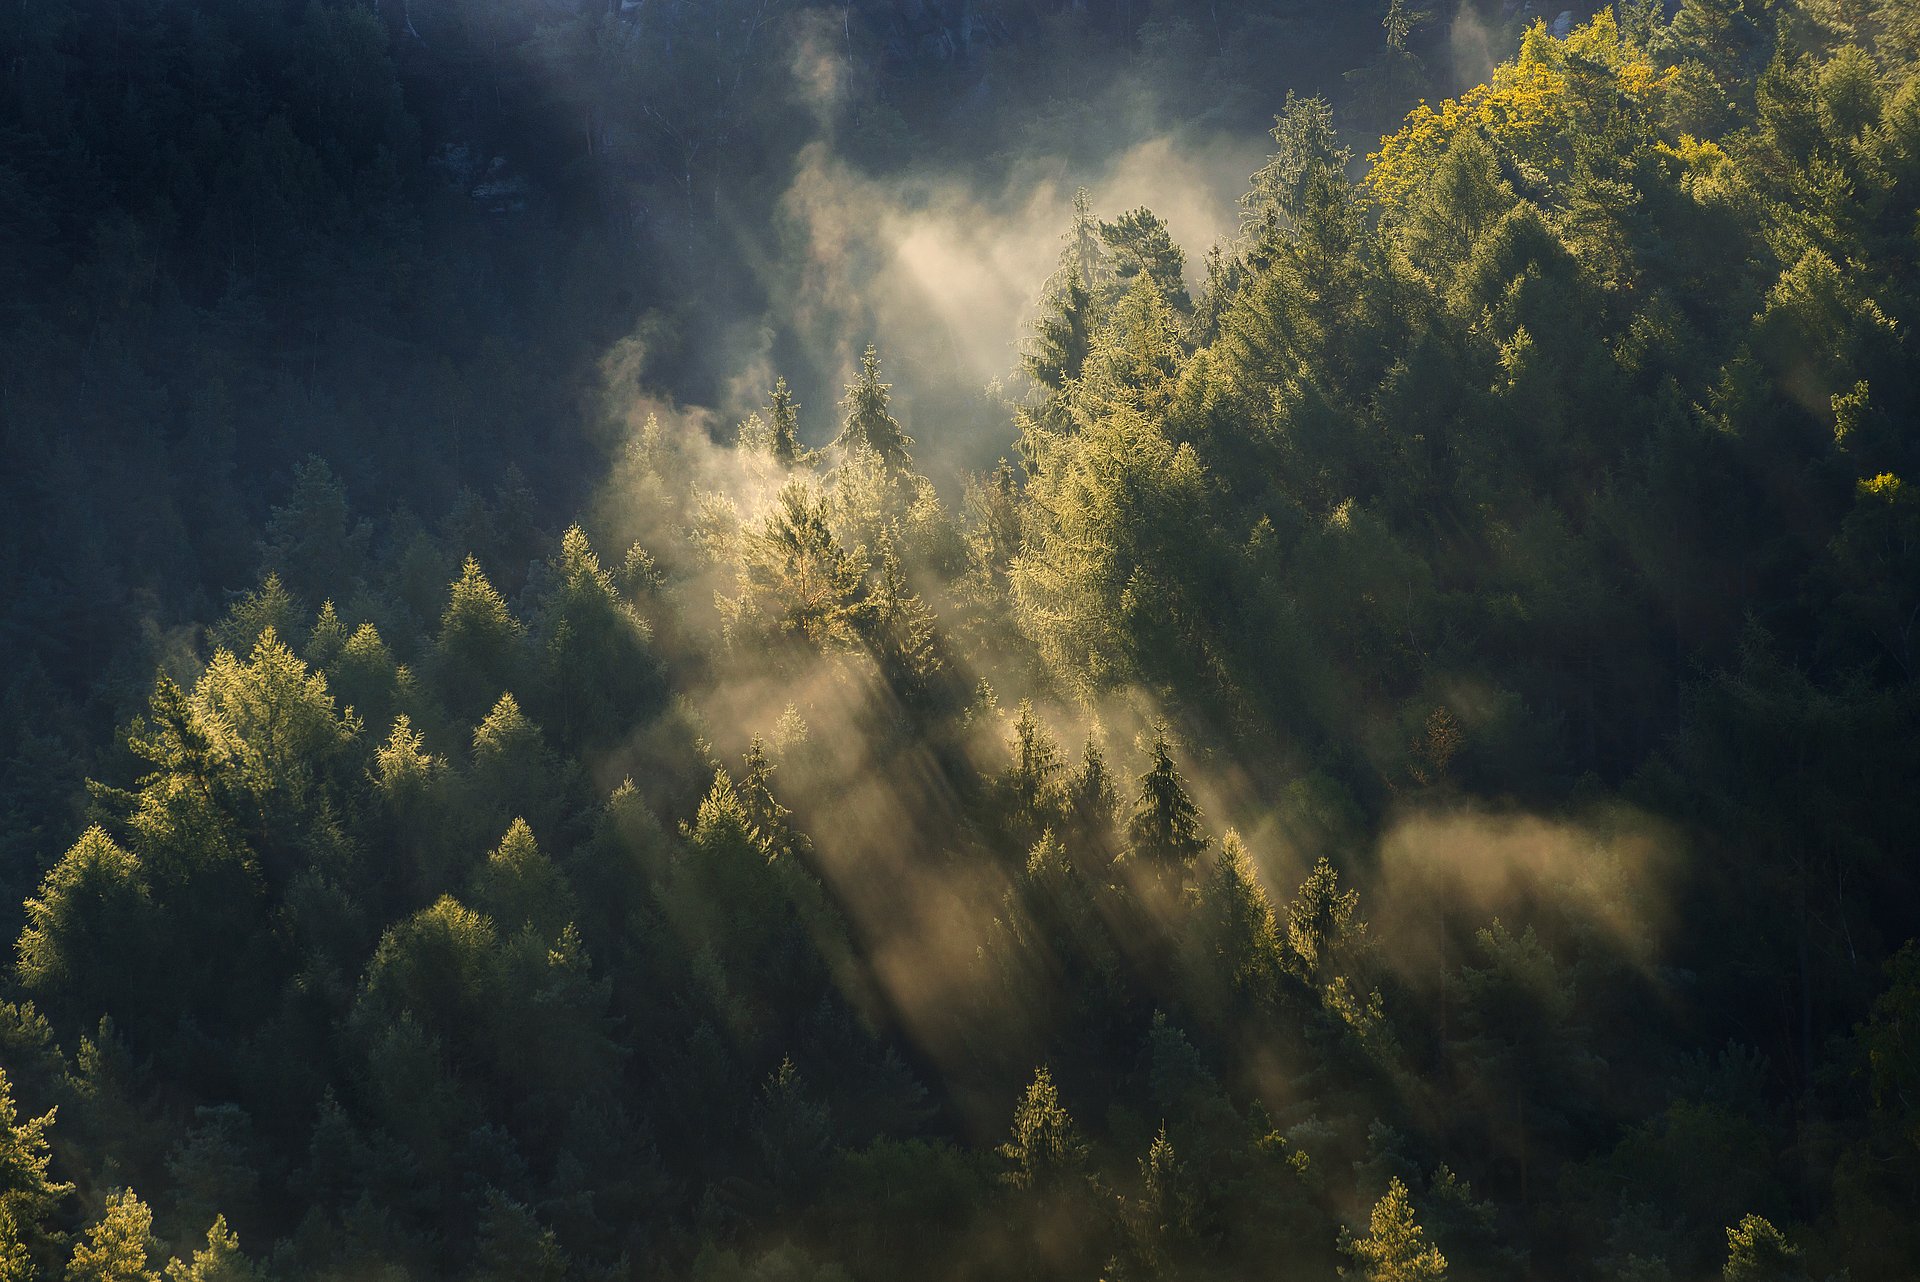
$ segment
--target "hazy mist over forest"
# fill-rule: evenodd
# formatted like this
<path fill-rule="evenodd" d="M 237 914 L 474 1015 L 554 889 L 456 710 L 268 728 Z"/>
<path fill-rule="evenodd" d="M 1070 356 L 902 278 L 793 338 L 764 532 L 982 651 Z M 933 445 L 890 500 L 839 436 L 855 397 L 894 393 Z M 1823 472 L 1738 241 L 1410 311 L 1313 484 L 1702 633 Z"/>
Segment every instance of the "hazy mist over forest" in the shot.
<path fill-rule="evenodd" d="M 0 915 L 0 1282 L 495 1282 L 1289 1281 L 1903 1282 L 1920 1264 L 1920 457 L 1920 0 L 1630 0 L 1565 8 L 1468 0 L 35 0 L 0 12 Z"/>

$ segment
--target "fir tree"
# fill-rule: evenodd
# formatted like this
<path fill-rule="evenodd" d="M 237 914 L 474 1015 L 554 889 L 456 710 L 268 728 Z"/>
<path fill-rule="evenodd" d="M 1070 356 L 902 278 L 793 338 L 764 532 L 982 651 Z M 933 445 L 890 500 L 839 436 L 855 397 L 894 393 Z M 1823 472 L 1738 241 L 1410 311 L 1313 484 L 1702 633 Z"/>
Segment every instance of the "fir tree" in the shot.
<path fill-rule="evenodd" d="M 1200 813 L 1186 791 L 1184 781 L 1174 765 L 1165 726 L 1156 725 L 1151 743 L 1149 768 L 1143 773 L 1128 827 L 1129 854 L 1144 867 L 1163 877 L 1183 878 L 1209 843 L 1200 821 Z"/>
<path fill-rule="evenodd" d="M 160 1276 L 150 1265 L 150 1256 L 160 1248 L 152 1232 L 152 1212 L 129 1188 L 110 1193 L 103 1216 L 87 1229 L 84 1239 L 76 1245 L 65 1272 L 66 1282 L 160 1282 Z"/>
<path fill-rule="evenodd" d="M 897 472 L 904 472 L 911 466 L 910 447 L 914 443 L 888 409 L 891 398 L 891 385 L 879 382 L 880 366 L 877 348 L 870 343 L 863 357 L 861 371 L 855 382 L 849 384 L 842 404 L 845 414 L 843 428 L 836 442 L 844 449 L 864 449 L 872 451 L 886 467 Z"/>
<path fill-rule="evenodd" d="M 206 1247 L 193 1251 L 189 1259 L 175 1259 L 169 1262 L 165 1274 L 166 1282 L 264 1282 L 264 1275 L 241 1251 L 238 1238 L 229 1228 L 224 1216 L 217 1216 L 207 1231 Z"/>
<path fill-rule="evenodd" d="M 1049 1069 L 1041 1066 L 1016 1107 L 1010 1139 L 999 1147 L 998 1153 L 1010 1165 L 1001 1178 L 1014 1189 L 1029 1190 L 1054 1188 L 1071 1182 L 1084 1175 L 1089 1154 L 1087 1146 L 1061 1101 Z"/>
<path fill-rule="evenodd" d="M 783 466 L 789 468 L 810 463 L 811 456 L 801 443 L 798 428 L 799 405 L 784 377 L 777 379 L 766 404 L 767 448 L 775 460 Z"/>
<path fill-rule="evenodd" d="M 1358 1239 L 1344 1232 L 1341 1249 L 1357 1261 L 1362 1282 L 1445 1282 L 1448 1262 L 1438 1249 L 1427 1243 L 1423 1229 L 1415 1221 L 1406 1186 L 1398 1177 L 1392 1178 L 1387 1192 L 1371 1211 L 1368 1236 Z"/>

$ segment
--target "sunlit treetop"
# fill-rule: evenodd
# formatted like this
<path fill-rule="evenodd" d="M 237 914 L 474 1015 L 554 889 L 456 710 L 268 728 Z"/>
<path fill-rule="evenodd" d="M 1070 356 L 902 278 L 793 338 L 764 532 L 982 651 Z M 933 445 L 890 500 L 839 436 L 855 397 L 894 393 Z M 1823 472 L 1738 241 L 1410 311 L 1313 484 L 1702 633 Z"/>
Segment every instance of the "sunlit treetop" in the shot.
<path fill-rule="evenodd" d="M 1405 207 L 1431 176 L 1455 137 L 1464 130 L 1476 130 L 1518 164 L 1549 180 L 1562 180 L 1574 170 L 1580 150 L 1626 131 L 1642 139 L 1650 137 L 1659 96 L 1672 84 L 1675 72 L 1658 68 L 1641 48 L 1620 30 L 1611 10 L 1605 8 L 1563 40 L 1556 40 L 1539 21 L 1524 36 L 1518 56 L 1495 69 L 1489 81 L 1435 107 L 1423 101 L 1410 112 L 1400 130 L 1382 140 L 1379 150 L 1371 155 L 1363 189 L 1388 216 Z"/>

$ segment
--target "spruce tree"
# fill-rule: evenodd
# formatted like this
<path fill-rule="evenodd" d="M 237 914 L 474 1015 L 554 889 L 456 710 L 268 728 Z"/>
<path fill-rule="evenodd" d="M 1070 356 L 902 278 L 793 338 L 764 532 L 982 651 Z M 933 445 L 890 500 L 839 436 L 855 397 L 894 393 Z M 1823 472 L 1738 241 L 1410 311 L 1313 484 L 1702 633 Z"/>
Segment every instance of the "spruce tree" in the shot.
<path fill-rule="evenodd" d="M 208 1229 L 206 1246 L 193 1252 L 189 1258 L 170 1260 L 165 1273 L 167 1282 L 264 1282 L 264 1275 L 241 1251 L 238 1238 L 229 1228 L 224 1216 L 217 1216 Z"/>
<path fill-rule="evenodd" d="M 1024 1093 L 1014 1115 L 1011 1138 L 997 1150 L 1010 1166 L 1001 1178 L 1013 1188 L 1027 1191 L 1054 1188 L 1072 1181 L 1085 1173 L 1090 1150 L 1062 1103 L 1048 1067 L 1040 1067 Z"/>
<path fill-rule="evenodd" d="M 48 1266 L 59 1241 L 55 1221 L 59 1205 L 72 1190 L 72 1185 L 52 1181 L 48 1172 L 50 1157 L 47 1133 L 56 1116 L 52 1110 L 37 1118 L 20 1119 L 7 1071 L 0 1067 L 0 1276 L 9 1282 L 34 1276 L 35 1265 Z"/>
<path fill-rule="evenodd" d="M 150 1256 L 160 1247 L 152 1233 L 152 1211 L 128 1188 L 110 1194 L 102 1218 L 93 1224 L 75 1247 L 66 1271 L 66 1282 L 160 1282 L 160 1276 L 150 1266 Z"/>
<path fill-rule="evenodd" d="M 767 446 L 774 459 L 782 465 L 788 467 L 810 463 L 812 457 L 801 444 L 798 429 L 798 403 L 784 377 L 779 377 L 769 396 L 766 409 Z"/>
<path fill-rule="evenodd" d="M 891 384 L 880 383 L 880 364 L 876 346 L 870 344 L 865 351 L 859 376 L 848 387 L 841 405 L 845 412 L 844 425 L 836 443 L 847 449 L 865 448 L 874 452 L 887 467 L 896 471 L 905 471 L 912 465 L 909 450 L 913 442 L 890 412 Z"/>
<path fill-rule="evenodd" d="M 1187 793 L 1184 782 L 1173 761 L 1164 724 L 1156 726 L 1150 750 L 1151 763 L 1142 777 L 1128 828 L 1130 856 L 1160 876 L 1184 876 L 1209 844 L 1200 821 L 1200 813 Z"/>
<path fill-rule="evenodd" d="M 1343 1234 L 1342 1250 L 1357 1261 L 1362 1282 L 1446 1282 L 1447 1261 L 1440 1251 L 1426 1241 L 1424 1231 L 1415 1221 L 1406 1186 L 1398 1177 L 1392 1178 L 1387 1192 L 1371 1211 L 1368 1237 L 1355 1239 L 1350 1233 Z"/>

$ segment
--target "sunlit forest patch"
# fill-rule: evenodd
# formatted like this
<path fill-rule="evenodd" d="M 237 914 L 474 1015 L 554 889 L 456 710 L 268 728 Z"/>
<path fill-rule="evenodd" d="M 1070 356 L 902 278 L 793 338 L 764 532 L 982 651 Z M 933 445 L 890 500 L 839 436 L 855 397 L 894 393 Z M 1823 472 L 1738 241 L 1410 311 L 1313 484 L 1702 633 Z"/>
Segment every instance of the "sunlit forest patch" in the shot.
<path fill-rule="evenodd" d="M 0 978 L 0 1281 L 864 1282 L 868 1279 L 1899 1282 L 1920 1268 L 1920 444 L 1912 324 L 1920 303 L 1920 11 L 1911 0 L 1623 0 L 1611 6 L 1274 0 L 46 0 L 0 18 L 0 918 L 16 947 Z"/>

